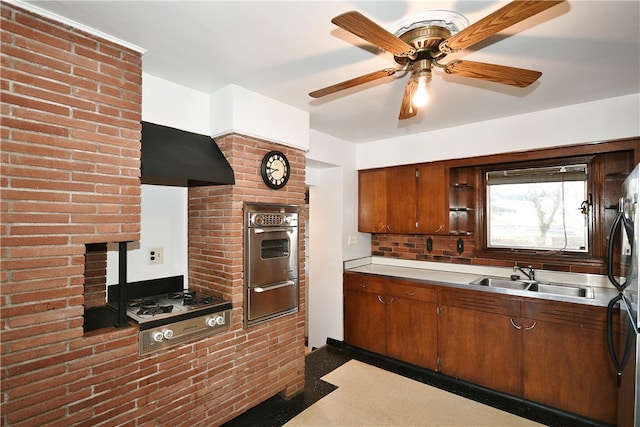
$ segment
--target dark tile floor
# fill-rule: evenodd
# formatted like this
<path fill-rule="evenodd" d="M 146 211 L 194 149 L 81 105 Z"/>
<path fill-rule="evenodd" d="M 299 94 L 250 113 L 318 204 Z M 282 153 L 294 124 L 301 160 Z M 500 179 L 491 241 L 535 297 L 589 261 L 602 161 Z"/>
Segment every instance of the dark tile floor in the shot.
<path fill-rule="evenodd" d="M 549 426 L 560 427 L 602 427 L 603 425 L 529 402 L 469 384 L 435 372 L 420 368 L 349 347 L 342 348 L 338 345 L 326 345 L 307 354 L 305 367 L 306 383 L 304 392 L 287 401 L 278 394 L 223 425 L 223 427 L 276 427 L 281 426 L 311 405 L 335 389 L 336 387 L 321 380 L 321 377 L 352 359 L 359 360 L 366 363 L 485 404 Z"/>

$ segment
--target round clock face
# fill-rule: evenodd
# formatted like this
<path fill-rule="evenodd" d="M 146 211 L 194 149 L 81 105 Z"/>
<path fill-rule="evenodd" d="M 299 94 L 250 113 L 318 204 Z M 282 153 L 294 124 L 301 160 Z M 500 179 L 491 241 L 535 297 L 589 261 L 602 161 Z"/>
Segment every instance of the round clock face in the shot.
<path fill-rule="evenodd" d="M 274 189 L 279 189 L 285 186 L 290 176 L 290 166 L 287 157 L 282 153 L 278 151 L 270 151 L 264 157 L 261 166 L 261 175 L 266 185 Z"/>

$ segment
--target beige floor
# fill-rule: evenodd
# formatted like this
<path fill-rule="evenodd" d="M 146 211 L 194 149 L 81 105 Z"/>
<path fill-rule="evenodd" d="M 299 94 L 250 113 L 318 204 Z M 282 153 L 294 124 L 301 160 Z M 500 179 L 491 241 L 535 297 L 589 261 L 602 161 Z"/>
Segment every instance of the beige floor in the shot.
<path fill-rule="evenodd" d="M 389 372 L 355 360 L 350 361 L 326 375 L 321 379 L 339 387 L 284 425 L 288 427 L 297 426 L 444 426 L 514 426 L 542 426 L 534 422 L 522 418 Z"/>

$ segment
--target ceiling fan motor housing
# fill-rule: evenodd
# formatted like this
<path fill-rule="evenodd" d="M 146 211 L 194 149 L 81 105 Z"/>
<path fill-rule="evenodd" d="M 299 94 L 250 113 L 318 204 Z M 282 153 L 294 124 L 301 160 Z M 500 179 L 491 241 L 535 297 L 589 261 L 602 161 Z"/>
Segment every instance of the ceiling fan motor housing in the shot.
<path fill-rule="evenodd" d="M 450 37 L 451 33 L 447 28 L 434 25 L 429 25 L 412 29 L 400 35 L 399 38 L 416 49 L 416 53 L 408 58 L 412 61 L 434 57 L 439 52 L 438 47 L 442 41 Z M 403 57 L 393 56 L 396 62 L 404 66 L 407 62 L 407 58 Z M 431 52 L 435 53 L 432 56 Z"/>

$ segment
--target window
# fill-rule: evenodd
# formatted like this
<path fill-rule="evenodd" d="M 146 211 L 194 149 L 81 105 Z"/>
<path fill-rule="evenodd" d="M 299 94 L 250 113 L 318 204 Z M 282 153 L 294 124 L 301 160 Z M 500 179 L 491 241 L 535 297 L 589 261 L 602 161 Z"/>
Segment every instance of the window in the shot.
<path fill-rule="evenodd" d="M 486 195 L 486 248 L 491 249 L 531 249 L 539 251 L 585 253 L 589 251 L 589 216 L 590 210 L 587 174 L 589 169 L 587 163 L 579 163 L 522 168 L 505 168 L 485 171 Z"/>

